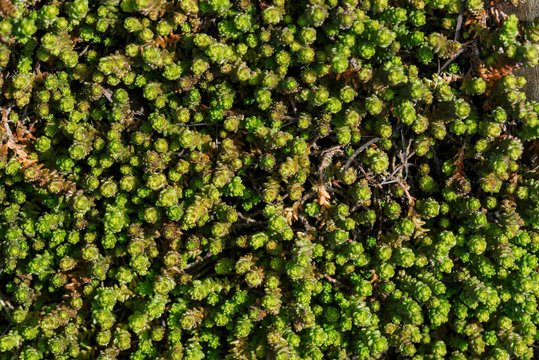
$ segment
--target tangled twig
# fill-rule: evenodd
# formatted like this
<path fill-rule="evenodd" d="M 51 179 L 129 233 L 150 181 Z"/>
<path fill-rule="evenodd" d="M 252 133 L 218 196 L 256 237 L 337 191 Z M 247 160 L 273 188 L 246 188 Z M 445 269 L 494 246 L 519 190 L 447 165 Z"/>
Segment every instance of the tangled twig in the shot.
<path fill-rule="evenodd" d="M 380 138 L 373 138 L 356 150 L 349 158 L 345 164 L 344 169 L 346 170 L 352 163 L 357 156 L 366 149 L 372 144 L 376 143 L 378 141 L 382 139 Z"/>
<path fill-rule="evenodd" d="M 53 181 L 57 181 L 62 184 L 61 191 L 66 191 L 66 196 L 71 196 L 76 190 L 76 186 L 74 182 L 67 180 L 55 170 L 51 171 L 49 168 L 44 168 L 44 164 L 40 163 L 35 159 L 30 158 L 30 156 L 25 150 L 25 145 L 23 143 L 35 138 L 30 130 L 19 127 L 14 135 L 9 125 L 8 116 L 11 110 L 3 108 L 2 111 L 2 123 L 5 130 L 7 139 L 5 144 L 0 147 L 0 155 L 6 155 L 9 148 L 15 152 L 15 159 L 21 163 L 25 169 L 33 169 L 36 173 L 29 180 L 33 182 L 38 182 L 38 186 L 42 186 Z"/>

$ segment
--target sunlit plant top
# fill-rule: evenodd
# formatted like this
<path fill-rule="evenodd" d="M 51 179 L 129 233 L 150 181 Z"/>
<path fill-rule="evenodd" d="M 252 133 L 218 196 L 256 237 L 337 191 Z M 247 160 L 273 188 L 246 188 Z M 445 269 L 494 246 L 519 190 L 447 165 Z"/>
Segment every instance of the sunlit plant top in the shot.
<path fill-rule="evenodd" d="M 539 103 L 528 99 L 522 89 L 527 81 L 512 72 L 539 63 L 539 21 L 526 23 L 502 12 L 519 4 L 493 0 L 267 0 L 74 0 L 0 0 L 0 360 L 81 359 L 233 360 L 486 359 L 537 359 L 539 276 Z"/>

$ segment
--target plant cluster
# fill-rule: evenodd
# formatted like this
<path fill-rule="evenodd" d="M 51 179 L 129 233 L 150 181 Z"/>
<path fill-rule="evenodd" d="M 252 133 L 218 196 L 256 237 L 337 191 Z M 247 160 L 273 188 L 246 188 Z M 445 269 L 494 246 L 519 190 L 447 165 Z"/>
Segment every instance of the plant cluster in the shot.
<path fill-rule="evenodd" d="M 532 359 L 537 339 L 539 284 L 539 104 L 520 91 L 527 81 L 513 74 L 514 69 L 539 63 L 539 20 L 527 24 L 501 11 L 501 1 L 462 0 L 76 0 L 70 1 L 0 0 L 0 359 L 173 359 L 265 359 L 292 360 L 405 358 L 416 359 Z"/>

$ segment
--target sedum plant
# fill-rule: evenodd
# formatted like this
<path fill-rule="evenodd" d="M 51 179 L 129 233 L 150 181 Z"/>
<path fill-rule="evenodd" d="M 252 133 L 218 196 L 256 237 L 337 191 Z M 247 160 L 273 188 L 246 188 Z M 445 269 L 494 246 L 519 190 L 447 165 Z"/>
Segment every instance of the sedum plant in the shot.
<path fill-rule="evenodd" d="M 530 359 L 537 358 L 539 267 L 539 104 L 521 91 L 527 81 L 512 70 L 539 63 L 539 20 L 526 23 L 501 11 L 519 1 L 445 0 L 305 0 L 301 1 L 207 0 L 112 0 L 36 1 L 0 0 L 0 359 L 129 359 L 218 360 L 279 359 Z"/>

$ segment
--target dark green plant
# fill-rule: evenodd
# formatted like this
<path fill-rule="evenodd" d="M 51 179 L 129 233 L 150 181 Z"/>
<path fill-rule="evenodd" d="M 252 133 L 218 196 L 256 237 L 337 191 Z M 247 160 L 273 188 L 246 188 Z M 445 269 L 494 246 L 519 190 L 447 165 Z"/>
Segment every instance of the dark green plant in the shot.
<path fill-rule="evenodd" d="M 436 359 L 530 359 L 537 358 L 539 277 L 539 180 L 538 171 L 539 104 L 521 91 L 527 80 L 512 73 L 514 69 L 539 63 L 539 20 L 525 23 L 501 11 L 517 1 L 439 0 L 310 0 L 306 1 L 196 0 L 20 1 L 0 0 L 0 359 L 82 359 L 366 359 L 389 358 Z"/>

